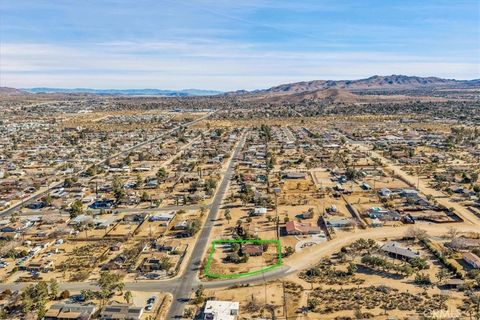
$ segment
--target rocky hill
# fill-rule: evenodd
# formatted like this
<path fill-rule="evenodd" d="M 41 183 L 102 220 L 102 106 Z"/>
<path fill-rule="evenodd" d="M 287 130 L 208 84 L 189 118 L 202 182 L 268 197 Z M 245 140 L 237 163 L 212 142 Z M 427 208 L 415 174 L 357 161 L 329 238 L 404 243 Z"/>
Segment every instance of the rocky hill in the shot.
<path fill-rule="evenodd" d="M 15 96 L 28 95 L 29 93 L 18 89 L 7 87 L 0 87 L 0 95 L 7 96 Z"/>
<path fill-rule="evenodd" d="M 266 89 L 257 91 L 260 92 L 285 93 L 292 93 L 310 91 L 333 88 L 340 89 L 345 89 L 351 91 L 369 91 L 373 90 L 394 91 L 399 91 L 421 89 L 443 89 L 466 88 L 480 88 L 480 79 L 472 80 L 464 80 L 446 79 L 434 77 L 423 77 L 399 75 L 381 76 L 376 75 L 365 79 L 353 80 L 318 80 L 285 84 Z"/>

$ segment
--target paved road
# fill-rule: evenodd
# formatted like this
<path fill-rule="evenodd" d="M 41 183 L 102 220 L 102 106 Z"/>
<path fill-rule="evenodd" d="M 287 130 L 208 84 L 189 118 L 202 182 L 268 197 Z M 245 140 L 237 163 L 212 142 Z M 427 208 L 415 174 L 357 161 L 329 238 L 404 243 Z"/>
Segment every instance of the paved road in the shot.
<path fill-rule="evenodd" d="M 186 263 L 185 273 L 174 282 L 180 282 L 180 286 L 176 287 L 172 292 L 174 298 L 168 314 L 167 319 L 182 317 L 184 308 L 190 297 L 191 293 L 200 283 L 198 279 L 198 272 L 201 265 L 203 255 L 209 243 L 208 241 L 224 197 L 230 181 L 233 176 L 236 160 L 245 143 L 246 135 L 243 134 L 233 153 L 226 171 L 213 201 L 205 224 L 199 236 L 188 261 Z"/>
<path fill-rule="evenodd" d="M 129 148 L 125 149 L 102 160 L 94 164 L 96 165 L 100 165 L 104 164 L 107 160 L 112 160 L 122 155 L 124 155 L 134 150 L 149 144 L 169 134 L 182 127 L 186 127 L 192 125 L 201 121 L 205 119 L 211 115 L 216 112 L 211 112 L 204 116 L 192 121 L 185 124 L 174 127 L 153 138 L 135 145 Z M 50 189 L 62 186 L 64 181 L 61 181 L 50 185 L 49 188 L 35 193 L 22 201 L 0 212 L 0 217 L 6 216 L 11 214 L 20 208 L 39 199 L 48 193 Z M 81 171 L 73 175 L 78 176 L 86 171 L 86 169 Z"/>
<path fill-rule="evenodd" d="M 191 205 L 179 205 L 177 206 L 173 205 L 169 205 L 164 207 L 144 208 L 137 207 L 129 208 L 112 208 L 111 211 L 117 211 L 120 213 L 134 213 L 147 212 L 145 213 L 164 211 L 192 210 L 198 210 L 202 208 L 209 209 L 211 206 L 211 204 L 193 204 Z M 34 216 L 41 216 L 51 214 L 61 214 L 67 216 L 69 216 L 68 212 L 58 209 L 49 209 L 37 210 L 23 209 L 21 213 L 19 213 L 19 217 Z M 95 212 L 100 212 L 102 209 L 89 209 L 90 211 Z"/>
<path fill-rule="evenodd" d="M 205 289 L 227 288 L 235 285 L 264 283 L 265 281 L 276 280 L 298 271 L 288 266 L 283 266 L 261 274 L 235 279 L 208 281 L 201 282 L 197 279 L 198 269 L 193 271 L 193 281 L 184 297 L 189 297 L 191 290 L 202 284 Z M 125 282 L 125 289 L 132 291 L 155 292 L 169 292 L 175 295 L 181 290 L 182 282 L 186 281 L 185 275 L 173 279 L 163 280 L 147 280 L 135 282 Z M 101 290 L 94 282 L 59 282 L 59 287 L 60 291 L 67 290 L 74 293 L 86 289 Z M 30 283 L 19 282 L 8 284 L 0 284 L 0 292 L 6 289 L 15 290 L 21 290 Z M 181 305 L 182 310 L 177 312 L 182 313 L 184 305 Z"/>

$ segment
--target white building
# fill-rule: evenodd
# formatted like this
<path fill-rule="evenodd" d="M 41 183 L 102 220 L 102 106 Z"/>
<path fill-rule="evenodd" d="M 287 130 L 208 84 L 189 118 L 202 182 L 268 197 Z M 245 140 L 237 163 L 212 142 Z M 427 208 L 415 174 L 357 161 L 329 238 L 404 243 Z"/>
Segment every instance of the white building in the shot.
<path fill-rule="evenodd" d="M 239 302 L 225 301 L 220 301 L 210 300 L 206 302 L 203 314 L 203 320 L 235 320 L 239 314 Z"/>
<path fill-rule="evenodd" d="M 250 215 L 253 216 L 262 216 L 266 214 L 267 212 L 267 208 L 263 207 L 257 207 L 252 210 L 251 209 Z"/>

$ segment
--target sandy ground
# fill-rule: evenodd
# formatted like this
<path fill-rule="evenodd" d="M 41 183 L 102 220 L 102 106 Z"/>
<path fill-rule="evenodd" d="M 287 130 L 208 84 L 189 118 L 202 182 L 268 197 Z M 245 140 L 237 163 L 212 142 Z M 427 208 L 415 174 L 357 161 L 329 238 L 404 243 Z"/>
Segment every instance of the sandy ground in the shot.
<path fill-rule="evenodd" d="M 479 225 L 480 221 L 474 214 L 469 211 L 462 205 L 458 203 L 451 202 L 449 198 L 445 198 L 443 192 L 436 190 L 428 186 L 427 183 L 422 180 L 408 174 L 402 170 L 400 166 L 391 163 L 391 161 L 382 156 L 376 152 L 370 151 L 373 157 L 376 157 L 382 160 L 383 163 L 386 164 L 386 168 L 390 170 L 404 179 L 415 185 L 418 183 L 418 187 L 421 192 L 426 195 L 431 195 L 435 197 L 439 204 L 441 204 L 448 208 L 454 208 L 456 213 L 460 215 L 467 223 L 475 225 Z"/>

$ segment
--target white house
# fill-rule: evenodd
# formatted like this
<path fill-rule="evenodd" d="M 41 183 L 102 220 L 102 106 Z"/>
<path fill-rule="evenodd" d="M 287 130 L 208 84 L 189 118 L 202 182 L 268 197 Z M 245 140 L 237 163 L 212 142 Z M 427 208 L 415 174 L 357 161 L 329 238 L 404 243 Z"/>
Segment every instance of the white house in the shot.
<path fill-rule="evenodd" d="M 253 216 L 261 216 L 266 214 L 267 212 L 267 208 L 263 207 L 258 207 L 254 208 L 254 209 L 250 211 L 250 215 Z"/>
<path fill-rule="evenodd" d="M 206 304 L 203 313 L 203 320 L 235 320 L 239 314 L 239 302 L 227 301 L 222 301 L 210 300 L 206 302 Z"/>

